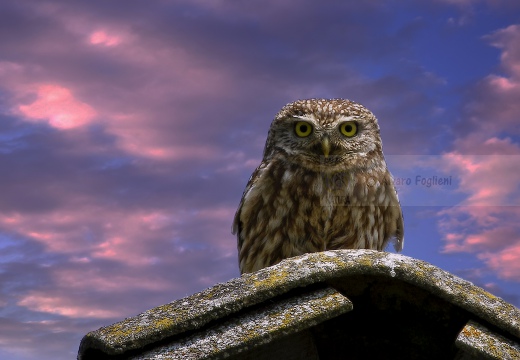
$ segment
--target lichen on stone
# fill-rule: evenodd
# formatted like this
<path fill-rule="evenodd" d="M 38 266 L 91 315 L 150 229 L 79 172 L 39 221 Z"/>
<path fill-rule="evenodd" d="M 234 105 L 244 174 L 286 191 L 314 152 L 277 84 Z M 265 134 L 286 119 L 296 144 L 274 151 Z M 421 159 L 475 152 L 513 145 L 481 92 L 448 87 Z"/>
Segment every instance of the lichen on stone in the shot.
<path fill-rule="evenodd" d="M 470 321 L 463 329 L 460 333 L 456 341 L 456 345 L 466 352 L 477 358 L 490 358 L 500 360 L 516 360 L 520 359 L 520 344 L 513 341 L 491 331 L 482 325 L 472 321 Z"/>

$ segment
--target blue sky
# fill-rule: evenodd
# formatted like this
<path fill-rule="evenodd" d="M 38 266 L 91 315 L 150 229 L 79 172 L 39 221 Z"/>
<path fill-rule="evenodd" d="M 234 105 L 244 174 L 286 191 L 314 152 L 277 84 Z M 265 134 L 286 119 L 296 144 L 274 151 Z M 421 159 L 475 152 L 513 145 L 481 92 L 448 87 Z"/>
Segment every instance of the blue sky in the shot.
<path fill-rule="evenodd" d="M 26 0 L 0 3 L 0 267 L 0 357 L 4 359 L 68 359 L 75 356 L 81 337 L 87 332 L 238 276 L 236 240 L 230 232 L 233 216 L 249 176 L 260 161 L 269 125 L 277 111 L 288 102 L 308 97 L 349 98 L 370 108 L 379 119 L 385 154 L 394 177 L 405 181 L 397 186 L 405 217 L 405 255 L 422 259 L 469 280 L 520 307 L 520 118 L 520 4 L 517 0 L 335 1 L 136 1 L 90 1 Z M 425 186 L 418 178 L 452 178 L 449 183 Z"/>

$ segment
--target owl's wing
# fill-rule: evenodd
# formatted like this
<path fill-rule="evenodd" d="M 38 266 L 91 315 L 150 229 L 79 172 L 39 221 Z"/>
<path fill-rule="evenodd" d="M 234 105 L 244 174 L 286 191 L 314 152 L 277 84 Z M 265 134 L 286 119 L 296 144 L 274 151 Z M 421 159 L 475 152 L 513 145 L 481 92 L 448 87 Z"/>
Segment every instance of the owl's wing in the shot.
<path fill-rule="evenodd" d="M 237 235 L 237 240 L 238 248 L 240 249 L 244 240 L 241 236 L 242 223 L 240 219 L 242 207 L 247 199 L 248 194 L 255 185 L 259 178 L 261 174 L 267 166 L 267 162 L 262 162 L 258 168 L 253 172 L 249 179 L 245 189 L 242 195 L 240 203 L 236 212 L 232 226 L 232 234 Z"/>
<path fill-rule="evenodd" d="M 404 244 L 404 219 L 401 206 L 395 186 L 393 190 L 394 191 L 396 200 L 399 213 L 397 220 L 395 237 L 394 244 L 394 249 L 398 252 L 402 251 Z"/>

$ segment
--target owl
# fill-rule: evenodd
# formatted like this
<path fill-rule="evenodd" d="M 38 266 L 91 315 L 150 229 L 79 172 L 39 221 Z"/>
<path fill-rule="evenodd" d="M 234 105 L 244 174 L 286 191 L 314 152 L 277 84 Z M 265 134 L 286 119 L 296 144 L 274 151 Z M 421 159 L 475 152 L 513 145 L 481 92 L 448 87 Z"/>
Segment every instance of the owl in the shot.
<path fill-rule="evenodd" d="M 237 235 L 240 273 L 249 273 L 277 263 L 284 259 L 306 253 L 337 249 L 367 249 L 384 250 L 389 241 L 393 240 L 396 251 L 402 251 L 404 240 L 404 228 L 402 212 L 392 177 L 385 162 L 377 119 L 367 108 L 353 101 L 342 99 L 309 99 L 296 101 L 285 106 L 277 114 L 271 124 L 265 145 L 262 162 L 250 177 L 234 218 L 232 232 Z"/>

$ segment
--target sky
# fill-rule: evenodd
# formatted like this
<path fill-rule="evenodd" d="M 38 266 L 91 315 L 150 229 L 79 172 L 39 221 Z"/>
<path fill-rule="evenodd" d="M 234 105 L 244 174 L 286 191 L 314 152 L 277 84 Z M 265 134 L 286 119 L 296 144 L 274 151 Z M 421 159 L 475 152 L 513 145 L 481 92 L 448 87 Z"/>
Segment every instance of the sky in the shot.
<path fill-rule="evenodd" d="M 204 0 L 106 1 L 22 0 L 0 2 L 0 359 L 70 359 L 76 356 L 80 340 L 87 332 L 239 276 L 235 238 L 231 233 L 231 224 L 243 190 L 252 171 L 259 165 L 270 121 L 282 106 L 299 98 L 349 98 L 368 107 L 379 119 L 385 155 L 398 190 L 405 218 L 404 255 L 427 261 L 470 281 L 520 307 L 520 37 L 520 3 L 516 0 L 333 1 L 289 0 L 240 1 Z"/>

